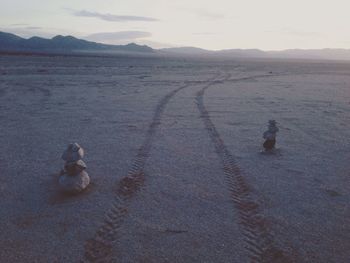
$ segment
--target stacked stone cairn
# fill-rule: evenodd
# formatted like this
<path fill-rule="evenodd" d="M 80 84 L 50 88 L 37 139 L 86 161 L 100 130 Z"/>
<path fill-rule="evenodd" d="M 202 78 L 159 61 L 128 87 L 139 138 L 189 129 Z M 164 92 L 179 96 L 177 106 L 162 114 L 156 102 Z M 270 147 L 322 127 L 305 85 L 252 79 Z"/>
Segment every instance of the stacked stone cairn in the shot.
<path fill-rule="evenodd" d="M 264 132 L 263 137 L 265 140 L 263 146 L 267 151 L 271 150 L 275 148 L 277 132 L 279 131 L 279 128 L 275 125 L 278 123 L 274 120 L 269 120 L 268 125 L 268 130 Z"/>
<path fill-rule="evenodd" d="M 78 193 L 84 190 L 90 184 L 90 179 L 87 172 L 85 171 L 87 167 L 85 163 L 81 160 L 84 156 L 84 151 L 79 144 L 75 143 L 71 143 L 63 153 L 62 158 L 65 162 L 64 168 L 61 173 L 59 179 L 59 183 L 61 190 L 66 191 L 64 192 Z"/>

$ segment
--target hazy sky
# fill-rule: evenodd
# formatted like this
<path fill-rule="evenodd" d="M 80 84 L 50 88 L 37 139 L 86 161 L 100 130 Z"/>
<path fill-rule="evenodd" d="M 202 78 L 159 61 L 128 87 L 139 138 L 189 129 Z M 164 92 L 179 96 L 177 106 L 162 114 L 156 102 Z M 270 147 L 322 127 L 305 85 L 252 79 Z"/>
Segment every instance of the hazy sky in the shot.
<path fill-rule="evenodd" d="M 0 0 L 0 30 L 15 33 L 25 37 L 36 35 L 47 37 L 51 37 L 58 34 L 66 35 L 70 34 L 80 37 L 100 42 L 120 44 L 131 42 L 147 44 L 154 47 L 183 46 L 194 46 L 209 49 L 250 48 L 258 48 L 266 50 L 276 50 L 292 48 L 350 48 L 350 0 L 344 0 L 197 0 L 59 0 Z"/>

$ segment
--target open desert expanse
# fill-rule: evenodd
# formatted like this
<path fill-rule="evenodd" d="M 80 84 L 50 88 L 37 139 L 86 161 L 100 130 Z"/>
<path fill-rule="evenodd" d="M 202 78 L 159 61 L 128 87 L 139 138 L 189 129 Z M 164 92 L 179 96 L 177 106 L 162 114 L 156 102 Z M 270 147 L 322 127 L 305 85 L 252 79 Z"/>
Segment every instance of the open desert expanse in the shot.
<path fill-rule="evenodd" d="M 245 262 L 287 263 L 291 262 L 348 263 L 350 256 L 350 62 L 239 59 L 235 60 L 189 58 L 93 56 L 38 56 L 0 55 L 0 262 L 120 262 L 124 263 Z M 57 180 L 64 163 L 60 156 L 70 142 L 78 142 L 85 150 L 85 160 L 92 183 L 84 193 L 74 196 L 59 192 Z M 262 135 L 269 119 L 275 119 L 280 130 L 277 139 L 277 149 L 271 154 L 262 153 Z"/>

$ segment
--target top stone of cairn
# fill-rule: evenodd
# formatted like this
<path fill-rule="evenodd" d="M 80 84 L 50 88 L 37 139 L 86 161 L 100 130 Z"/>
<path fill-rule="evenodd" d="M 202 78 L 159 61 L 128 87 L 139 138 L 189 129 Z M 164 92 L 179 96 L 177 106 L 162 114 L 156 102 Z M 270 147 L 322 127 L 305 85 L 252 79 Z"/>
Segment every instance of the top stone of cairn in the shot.
<path fill-rule="evenodd" d="M 81 160 L 84 156 L 84 151 L 78 143 L 72 143 L 68 145 L 67 149 L 63 152 L 62 157 L 63 160 L 67 162 L 75 162 Z"/>

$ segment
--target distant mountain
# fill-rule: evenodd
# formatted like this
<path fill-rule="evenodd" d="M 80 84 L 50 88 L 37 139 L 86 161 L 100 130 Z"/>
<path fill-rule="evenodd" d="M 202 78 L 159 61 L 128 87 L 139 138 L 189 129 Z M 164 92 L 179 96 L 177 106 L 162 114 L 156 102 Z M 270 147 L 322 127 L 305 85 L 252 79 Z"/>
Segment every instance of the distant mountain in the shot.
<path fill-rule="evenodd" d="M 318 59 L 339 60 L 350 60 L 350 49 L 333 49 L 327 48 L 329 49 L 293 49 L 281 51 L 271 51 L 267 52 L 268 56 L 273 57 L 289 58 L 310 59 Z"/>
<path fill-rule="evenodd" d="M 264 51 L 257 49 L 232 49 L 213 51 L 192 47 L 180 47 L 176 48 L 169 48 L 161 49 L 160 52 L 165 53 L 170 55 L 189 56 L 189 55 L 196 56 L 203 56 L 231 58 L 279 58 L 302 59 L 314 59 L 337 60 L 350 60 L 350 49 L 294 49 L 279 51 Z"/>
<path fill-rule="evenodd" d="M 257 58 L 266 56 L 266 52 L 256 49 L 228 49 L 226 50 L 221 50 L 216 52 L 217 54 L 226 56 L 245 57 L 257 57 Z"/>
<path fill-rule="evenodd" d="M 179 54 L 183 54 L 196 55 L 205 54 L 214 53 L 214 51 L 211 51 L 199 48 L 193 47 L 179 47 L 175 48 L 165 48 L 158 50 L 165 53 Z"/>
<path fill-rule="evenodd" d="M 280 58 L 303 59 L 315 59 L 338 60 L 350 60 L 350 49 L 294 49 L 279 51 L 264 51 L 257 49 L 232 49 L 213 51 L 203 49 L 194 47 L 189 47 L 167 48 L 155 50 L 145 45 L 139 45 L 132 43 L 125 45 L 111 45 L 98 43 L 76 38 L 72 36 L 63 36 L 59 35 L 49 39 L 38 37 L 32 37 L 28 39 L 23 38 L 10 33 L 0 32 L 0 52 L 39 52 L 43 53 L 48 52 L 97 52 L 112 52 L 154 54 L 158 54 L 172 56 L 204 56 L 226 58 Z"/>
<path fill-rule="evenodd" d="M 22 40 L 22 38 L 13 34 L 2 32 L 0 32 L 0 46 L 6 46 L 15 45 Z"/>
<path fill-rule="evenodd" d="M 154 51 L 153 49 L 147 46 L 143 45 L 138 45 L 133 43 L 126 45 L 110 45 L 97 43 L 76 38 L 72 36 L 56 36 L 51 39 L 49 39 L 38 37 L 33 37 L 28 39 L 22 38 L 13 34 L 2 32 L 0 32 L 0 51 L 25 51 L 48 52 L 63 52 L 86 51 L 91 51 L 100 52 L 104 51 L 123 52 L 132 52 L 153 53 Z"/>

